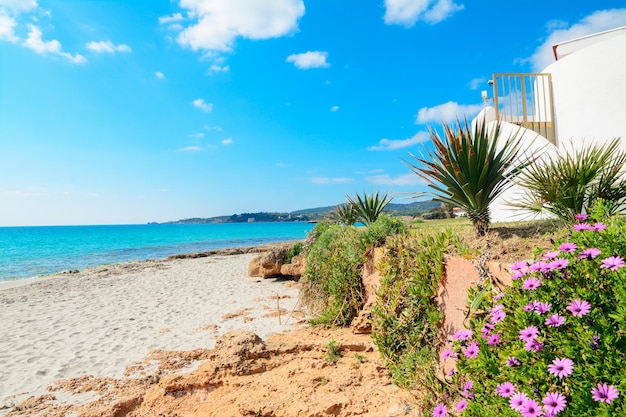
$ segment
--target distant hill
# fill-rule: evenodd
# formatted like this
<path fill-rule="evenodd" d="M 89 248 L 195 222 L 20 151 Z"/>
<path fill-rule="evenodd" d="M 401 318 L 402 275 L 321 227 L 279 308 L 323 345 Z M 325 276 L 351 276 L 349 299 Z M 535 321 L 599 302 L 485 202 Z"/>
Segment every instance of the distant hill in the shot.
<path fill-rule="evenodd" d="M 287 213 L 265 212 L 235 214 L 228 216 L 220 216 L 208 218 L 191 218 L 167 222 L 163 224 L 191 224 L 214 223 L 236 223 L 259 222 L 292 222 L 296 221 L 311 222 L 316 222 L 328 217 L 334 210 L 336 206 L 321 207 L 299 210 Z M 419 216 L 425 213 L 439 208 L 442 204 L 432 201 L 419 201 L 407 204 L 403 204 L 391 203 L 386 207 L 385 212 L 391 215 L 398 216 Z"/>

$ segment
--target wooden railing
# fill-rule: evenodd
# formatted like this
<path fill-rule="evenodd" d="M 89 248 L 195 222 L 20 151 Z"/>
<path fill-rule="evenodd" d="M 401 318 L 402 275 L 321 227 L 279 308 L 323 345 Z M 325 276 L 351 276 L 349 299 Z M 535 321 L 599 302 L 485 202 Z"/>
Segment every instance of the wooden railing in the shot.
<path fill-rule="evenodd" d="M 493 74 L 494 103 L 497 119 L 513 123 L 536 132 L 548 139 L 551 143 L 556 144 L 556 136 L 554 118 L 554 108 L 552 94 L 551 74 L 545 73 L 529 73 L 525 74 Z"/>

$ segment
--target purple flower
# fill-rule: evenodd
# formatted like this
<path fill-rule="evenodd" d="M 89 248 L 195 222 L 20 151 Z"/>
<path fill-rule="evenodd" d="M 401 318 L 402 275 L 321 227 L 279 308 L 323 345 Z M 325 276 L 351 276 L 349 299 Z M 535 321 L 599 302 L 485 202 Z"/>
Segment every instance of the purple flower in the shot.
<path fill-rule="evenodd" d="M 464 341 L 472 339 L 473 335 L 472 331 L 468 329 L 459 329 L 452 337 L 456 340 Z"/>
<path fill-rule="evenodd" d="M 542 282 L 538 279 L 534 277 L 530 277 L 525 280 L 522 286 L 523 289 L 528 290 L 534 290 L 540 286 Z"/>
<path fill-rule="evenodd" d="M 471 343 L 464 349 L 463 354 L 468 358 L 474 358 L 478 355 L 479 351 L 479 347 L 478 342 L 475 341 Z"/>
<path fill-rule="evenodd" d="M 564 317 L 560 316 L 557 314 L 552 314 L 554 315 L 550 315 L 545 321 L 545 324 L 549 326 L 556 327 L 558 327 L 564 324 L 566 320 L 565 319 Z"/>
<path fill-rule="evenodd" d="M 534 311 L 535 307 L 536 301 L 532 301 L 523 307 L 523 311 L 526 312 L 530 312 Z"/>
<path fill-rule="evenodd" d="M 552 252 L 548 252 L 543 255 L 543 258 L 546 259 L 546 260 L 555 258 L 559 256 L 560 252 L 561 251 L 550 251 Z"/>
<path fill-rule="evenodd" d="M 594 335 L 592 339 L 589 343 L 591 348 L 594 350 L 596 350 L 599 346 L 600 338 L 598 335 Z"/>
<path fill-rule="evenodd" d="M 544 404 L 544 411 L 548 413 L 556 414 L 564 410 L 567 403 L 566 397 L 561 394 L 557 392 L 553 393 L 554 392 L 548 392 L 541 402 Z"/>
<path fill-rule="evenodd" d="M 519 339 L 525 342 L 531 341 L 536 339 L 538 335 L 538 331 L 537 327 L 533 326 L 529 326 L 519 331 Z"/>
<path fill-rule="evenodd" d="M 512 409 L 516 411 L 521 411 L 523 406 L 524 402 L 528 400 L 528 398 L 526 394 L 521 392 L 520 392 L 513 394 L 509 399 L 509 404 Z"/>
<path fill-rule="evenodd" d="M 586 214 L 580 213 L 575 215 L 576 220 L 580 221 L 584 221 L 588 219 L 588 214 Z"/>
<path fill-rule="evenodd" d="M 596 229 L 595 227 L 586 223 L 579 223 L 574 225 L 573 226 L 573 230 L 578 231 L 591 230 L 595 231 Z"/>
<path fill-rule="evenodd" d="M 584 250 L 579 254 L 579 258 L 582 259 L 592 259 L 596 257 L 601 253 L 600 249 L 596 248 L 590 248 Z"/>
<path fill-rule="evenodd" d="M 493 331 L 495 327 L 494 324 L 489 323 L 485 323 L 482 328 L 481 331 L 481 336 L 484 338 L 488 338 L 491 332 L 492 331 Z"/>
<path fill-rule="evenodd" d="M 549 265 L 552 270 L 559 269 L 565 269 L 569 264 L 569 260 L 562 258 L 557 258 L 550 262 Z"/>
<path fill-rule="evenodd" d="M 506 383 L 498 384 L 495 390 L 496 394 L 504 398 L 506 398 L 510 397 L 515 393 L 516 389 L 515 385 L 514 385 L 510 382 L 504 382 Z"/>
<path fill-rule="evenodd" d="M 606 259 L 602 260 L 602 264 L 599 268 L 608 268 L 612 271 L 615 271 L 625 265 L 624 259 L 622 257 L 614 255 Z"/>
<path fill-rule="evenodd" d="M 518 280 L 525 275 L 525 272 L 519 271 L 513 271 L 515 272 L 511 275 L 511 279 L 514 280 Z"/>
<path fill-rule="evenodd" d="M 617 398 L 618 398 L 619 394 L 618 390 L 612 385 L 609 385 L 605 383 L 598 383 L 597 388 L 593 388 L 591 391 L 593 399 L 598 402 L 604 402 L 608 404 Z"/>
<path fill-rule="evenodd" d="M 607 227 L 607 225 L 601 222 L 596 222 L 593 226 L 593 228 L 597 231 L 602 231 L 606 229 Z"/>
<path fill-rule="evenodd" d="M 526 399 L 523 404 L 520 411 L 523 417 L 540 417 L 543 413 L 540 405 L 535 401 L 531 399 Z"/>
<path fill-rule="evenodd" d="M 433 416 L 436 417 L 443 417 L 447 415 L 448 411 L 447 412 L 447 407 L 443 404 L 439 404 L 434 408 L 433 412 Z"/>
<path fill-rule="evenodd" d="M 510 356 L 506 363 L 506 366 L 512 367 L 515 366 L 519 366 L 521 365 L 521 361 L 515 357 L 514 356 Z"/>
<path fill-rule="evenodd" d="M 548 312 L 552 305 L 550 303 L 538 302 L 536 302 L 534 307 L 534 311 L 539 314 L 543 314 L 547 312 Z"/>
<path fill-rule="evenodd" d="M 467 408 L 468 404 L 468 403 L 466 400 L 462 399 L 461 400 L 457 402 L 456 407 L 455 407 L 457 412 L 461 412 L 465 410 Z"/>
<path fill-rule="evenodd" d="M 544 345 L 544 344 L 539 342 L 536 340 L 528 340 L 530 341 L 526 341 L 524 346 L 525 350 L 532 352 L 537 352 L 543 349 Z"/>
<path fill-rule="evenodd" d="M 561 244 L 559 248 L 561 251 L 568 252 L 574 252 L 579 247 L 574 243 L 568 242 L 564 242 L 566 243 Z"/>
<path fill-rule="evenodd" d="M 530 271 L 542 272 L 546 272 L 550 270 L 549 266 L 546 262 L 542 261 L 538 261 L 531 265 L 529 268 Z"/>
<path fill-rule="evenodd" d="M 491 346 L 494 346 L 498 344 L 500 339 L 500 335 L 499 333 L 495 333 L 491 335 L 487 341 L 487 344 Z"/>
<path fill-rule="evenodd" d="M 442 359 L 456 358 L 457 356 L 457 355 L 454 351 L 450 349 L 446 349 L 441 355 Z"/>
<path fill-rule="evenodd" d="M 525 269 L 528 265 L 526 261 L 517 261 L 511 265 L 509 269 L 512 271 L 521 271 Z"/>
<path fill-rule="evenodd" d="M 555 358 L 549 366 L 548 364 L 548 372 L 560 378 L 565 377 L 569 375 L 573 372 L 573 361 L 567 358 Z"/>
<path fill-rule="evenodd" d="M 575 299 L 566 308 L 572 315 L 576 316 L 581 317 L 587 314 L 591 309 L 591 305 L 587 301 L 583 301 L 579 299 Z"/>
<path fill-rule="evenodd" d="M 463 395 L 466 396 L 469 391 L 473 388 L 473 380 L 468 380 L 465 384 L 463 390 Z"/>
<path fill-rule="evenodd" d="M 494 307 L 490 310 L 490 319 L 492 323 L 496 324 L 499 322 L 503 321 L 506 316 L 506 314 L 504 311 L 504 306 L 500 304 Z"/>
<path fill-rule="evenodd" d="M 496 295 L 492 297 L 493 302 L 494 301 L 497 301 L 501 299 L 505 296 L 505 292 L 503 292 L 501 293 Z"/>

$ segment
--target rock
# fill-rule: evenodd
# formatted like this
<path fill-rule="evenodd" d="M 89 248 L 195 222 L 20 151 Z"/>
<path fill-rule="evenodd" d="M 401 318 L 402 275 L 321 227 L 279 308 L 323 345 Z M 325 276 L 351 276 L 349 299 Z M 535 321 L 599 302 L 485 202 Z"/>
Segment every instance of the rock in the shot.
<path fill-rule="evenodd" d="M 297 277 L 301 276 L 304 268 L 304 259 L 297 256 L 294 257 L 291 264 L 286 264 L 288 250 L 291 248 L 288 244 L 274 247 L 269 251 L 253 258 L 248 267 L 248 276 L 265 278 L 282 275 L 288 275 Z"/>
<path fill-rule="evenodd" d="M 305 267 L 305 259 L 300 256 L 294 256 L 289 264 L 285 264 L 281 266 L 281 274 L 296 277 L 301 277 L 304 271 Z"/>

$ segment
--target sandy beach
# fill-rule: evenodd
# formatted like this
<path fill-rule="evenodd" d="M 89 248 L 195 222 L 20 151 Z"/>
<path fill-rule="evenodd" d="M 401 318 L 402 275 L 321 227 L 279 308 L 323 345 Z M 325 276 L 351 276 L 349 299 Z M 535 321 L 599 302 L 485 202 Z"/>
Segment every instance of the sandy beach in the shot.
<path fill-rule="evenodd" d="M 288 280 L 249 278 L 247 272 L 248 264 L 255 254 L 228 255 L 203 258 L 141 261 L 89 269 L 78 273 L 4 283 L 0 286 L 0 416 L 10 407 L 33 395 L 42 395 L 49 384 L 56 380 L 88 375 L 119 378 L 124 375 L 126 367 L 144 359 L 151 349 L 188 350 L 213 347 L 216 337 L 235 329 L 250 330 L 265 339 L 269 334 L 295 328 L 302 322 L 301 315 L 291 315 L 298 303 L 298 291 L 294 282 Z"/>

